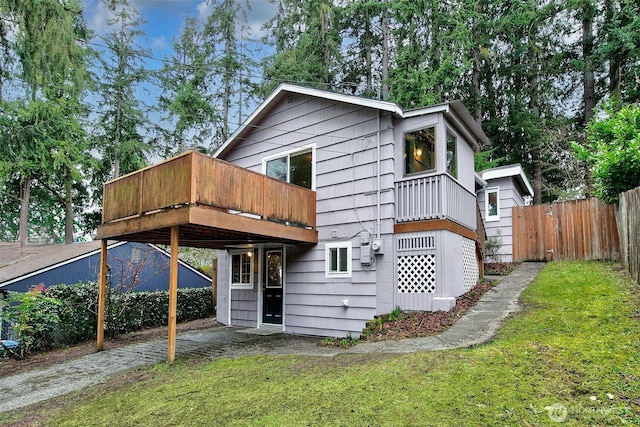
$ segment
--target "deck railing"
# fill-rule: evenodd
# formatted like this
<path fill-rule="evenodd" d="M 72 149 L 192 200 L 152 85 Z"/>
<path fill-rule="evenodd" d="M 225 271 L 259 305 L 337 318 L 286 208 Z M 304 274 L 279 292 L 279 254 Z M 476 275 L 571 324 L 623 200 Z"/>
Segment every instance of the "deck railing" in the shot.
<path fill-rule="evenodd" d="M 249 214 L 267 220 L 277 221 L 294 225 L 315 228 L 316 206 L 316 192 L 283 182 L 266 176 L 196 152 L 189 152 L 184 154 L 105 183 L 103 201 L 103 223 L 146 214 L 181 206 L 205 206 L 240 214 Z"/>
<path fill-rule="evenodd" d="M 476 230 L 476 197 L 447 174 L 415 178 L 401 181 L 395 183 L 396 222 L 404 222 L 434 219 L 448 219 L 471 229 Z"/>

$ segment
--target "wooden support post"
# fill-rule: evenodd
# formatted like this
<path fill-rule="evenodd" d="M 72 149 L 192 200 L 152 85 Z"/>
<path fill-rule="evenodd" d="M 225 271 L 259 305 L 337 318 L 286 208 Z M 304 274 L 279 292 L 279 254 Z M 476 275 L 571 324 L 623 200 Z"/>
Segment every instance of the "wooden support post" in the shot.
<path fill-rule="evenodd" d="M 176 327 L 177 305 L 178 269 L 179 228 L 178 226 L 173 226 L 171 229 L 171 247 L 170 270 L 169 293 L 168 333 L 168 361 L 173 362 L 175 358 L 176 344 Z"/>
<path fill-rule="evenodd" d="M 102 352 L 104 345 L 104 327 L 106 295 L 107 255 L 107 240 L 103 239 L 101 242 L 100 269 L 99 276 L 99 292 L 98 313 L 97 336 L 97 350 Z"/>

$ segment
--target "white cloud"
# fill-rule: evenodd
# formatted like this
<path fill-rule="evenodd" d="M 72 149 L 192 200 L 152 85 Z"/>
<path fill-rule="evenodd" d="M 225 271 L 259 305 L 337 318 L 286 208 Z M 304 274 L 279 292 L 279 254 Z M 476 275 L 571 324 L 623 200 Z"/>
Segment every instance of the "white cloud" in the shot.
<path fill-rule="evenodd" d="M 213 8 L 213 4 L 212 6 L 209 1 L 203 1 L 196 6 L 196 10 L 198 11 L 198 18 L 204 22 L 208 17 L 211 13 Z"/>
<path fill-rule="evenodd" d="M 151 45 L 150 46 L 153 51 L 160 50 L 164 50 L 169 49 L 170 45 L 167 41 L 166 36 L 160 36 L 162 37 L 157 37 L 152 39 L 151 41 Z"/>
<path fill-rule="evenodd" d="M 106 22 L 113 17 L 113 13 L 106 4 L 98 0 L 83 0 L 84 10 L 84 15 L 87 25 L 90 30 L 94 31 L 96 36 L 99 37 L 104 35 L 108 32 L 110 27 Z"/>
<path fill-rule="evenodd" d="M 249 29 L 250 27 L 250 33 L 253 38 L 258 38 L 264 36 L 264 31 L 261 27 L 277 13 L 277 5 L 266 0 L 250 1 L 251 9 L 247 14 Z"/>

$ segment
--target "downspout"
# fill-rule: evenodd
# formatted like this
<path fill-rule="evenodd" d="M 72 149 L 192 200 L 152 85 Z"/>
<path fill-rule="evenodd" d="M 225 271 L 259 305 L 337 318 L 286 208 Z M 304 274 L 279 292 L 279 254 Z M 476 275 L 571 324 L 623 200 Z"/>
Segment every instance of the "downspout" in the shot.
<path fill-rule="evenodd" d="M 376 231 L 376 238 L 380 240 L 381 234 L 381 128 L 380 111 L 378 108 L 377 113 L 377 200 Z"/>

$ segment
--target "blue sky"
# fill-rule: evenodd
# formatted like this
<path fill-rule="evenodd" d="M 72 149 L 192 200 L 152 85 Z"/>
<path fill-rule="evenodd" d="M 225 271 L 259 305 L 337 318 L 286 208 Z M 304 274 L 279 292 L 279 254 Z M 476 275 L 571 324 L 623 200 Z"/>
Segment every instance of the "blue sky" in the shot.
<path fill-rule="evenodd" d="M 145 67 L 150 70 L 161 69 L 164 60 L 172 55 L 172 39 L 179 37 L 186 16 L 189 15 L 200 18 L 203 22 L 208 17 L 213 7 L 210 3 L 214 3 L 219 0 L 213 0 L 209 2 L 205 0 L 128 0 L 136 8 L 143 24 L 140 28 L 146 33 L 146 37 L 138 39 L 137 43 L 142 47 L 150 50 L 152 58 L 144 58 Z M 107 22 L 112 15 L 109 5 L 100 0 L 83 0 L 85 20 L 88 28 L 95 33 L 94 48 L 100 51 L 100 45 L 104 44 L 100 38 L 110 32 Z M 247 14 L 249 32 L 243 36 L 256 40 L 264 36 L 261 28 L 276 12 L 277 6 L 266 0 L 249 0 L 250 9 Z M 154 105 L 157 99 L 157 88 L 151 84 L 145 84 L 138 91 L 138 95 L 143 102 L 148 105 Z M 152 113 L 150 117 L 152 123 L 161 120 L 157 113 Z M 254 58 L 262 54 L 256 51 L 252 53 Z M 233 123 L 237 124 L 237 118 L 232 118 Z M 251 112 L 245 110 L 244 115 Z M 235 125 L 231 125 L 232 131 Z"/>
<path fill-rule="evenodd" d="M 204 20 L 209 14 L 215 0 L 208 2 L 204 0 L 130 0 L 138 11 L 141 19 L 146 22 L 142 28 L 147 34 L 146 40 L 138 40 L 142 46 L 151 49 L 154 58 L 161 59 L 171 54 L 172 38 L 179 36 L 182 25 L 187 14 L 199 17 Z M 101 0 L 84 0 L 84 9 L 87 26 L 99 36 L 103 35 L 108 31 L 107 20 L 110 15 L 110 10 Z M 276 6 L 267 0 L 249 0 L 251 9 L 248 13 L 248 24 L 250 28 L 251 37 L 255 39 L 262 36 L 261 26 L 275 14 Z M 157 68 L 159 64 L 154 65 L 149 63 L 150 67 Z"/>

